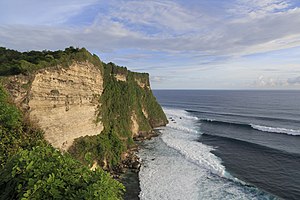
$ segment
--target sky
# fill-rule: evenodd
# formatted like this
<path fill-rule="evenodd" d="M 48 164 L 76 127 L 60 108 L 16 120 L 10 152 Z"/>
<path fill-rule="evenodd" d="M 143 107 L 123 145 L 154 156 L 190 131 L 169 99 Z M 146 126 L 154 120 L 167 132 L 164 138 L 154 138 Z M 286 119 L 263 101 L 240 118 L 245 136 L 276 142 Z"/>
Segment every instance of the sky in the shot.
<path fill-rule="evenodd" d="M 97 54 L 103 62 L 113 62 L 121 66 L 125 66 L 132 71 L 145 72 L 150 74 L 152 88 L 157 89 L 300 89 L 300 0 L 294 0 L 129 0 L 53 0 L 49 1 L 33 0 L 0 0 L 0 46 L 21 51 L 38 50 L 52 50 L 63 49 L 70 46 L 87 48 L 91 52 Z"/>

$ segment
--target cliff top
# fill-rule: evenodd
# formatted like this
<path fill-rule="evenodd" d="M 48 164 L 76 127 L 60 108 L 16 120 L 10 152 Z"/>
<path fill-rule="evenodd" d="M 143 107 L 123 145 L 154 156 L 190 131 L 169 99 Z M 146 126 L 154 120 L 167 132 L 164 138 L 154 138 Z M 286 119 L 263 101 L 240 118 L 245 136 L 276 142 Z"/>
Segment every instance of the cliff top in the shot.
<path fill-rule="evenodd" d="M 44 51 L 37 51 L 19 52 L 15 50 L 7 49 L 3 47 L 0 47 L 0 76 L 14 75 L 23 74 L 28 74 L 35 71 L 43 68 L 59 66 L 66 67 L 72 64 L 73 60 L 80 61 L 88 61 L 92 63 L 96 66 L 102 67 L 102 63 L 98 57 L 94 53 L 93 55 L 84 48 L 80 48 L 82 49 L 72 47 L 66 48 L 63 52 L 62 50 L 54 51 L 42 50 Z"/>
<path fill-rule="evenodd" d="M 4 76 L 24 74 L 26 75 L 34 72 L 41 69 L 55 67 L 67 67 L 71 65 L 74 61 L 81 62 L 85 62 L 87 61 L 99 67 L 102 72 L 104 67 L 110 67 L 111 74 L 120 75 L 116 77 L 122 79 L 122 75 L 126 77 L 129 72 L 133 73 L 136 78 L 141 79 L 149 78 L 149 73 L 138 73 L 129 71 L 126 67 L 122 67 L 118 66 L 111 62 L 107 64 L 101 61 L 97 55 L 90 53 L 87 49 L 83 48 L 75 48 L 71 46 L 64 50 L 50 51 L 49 50 L 37 51 L 20 52 L 15 50 L 8 49 L 4 47 L 0 47 L 0 76 Z"/>

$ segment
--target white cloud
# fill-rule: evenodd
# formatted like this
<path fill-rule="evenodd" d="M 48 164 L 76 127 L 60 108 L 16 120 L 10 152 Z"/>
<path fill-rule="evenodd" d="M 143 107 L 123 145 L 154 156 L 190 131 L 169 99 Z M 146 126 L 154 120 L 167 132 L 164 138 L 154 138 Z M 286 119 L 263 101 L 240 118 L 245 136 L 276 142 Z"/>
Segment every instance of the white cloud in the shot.
<path fill-rule="evenodd" d="M 150 76 L 150 81 L 154 83 L 160 83 L 164 81 L 165 79 L 166 81 L 166 77 L 164 76 Z"/>
<path fill-rule="evenodd" d="M 108 2 L 92 0 L 84 1 L 77 0 L 63 1 L 44 1 L 30 0 L 22 2 L 14 0 L 2 0 L 0 4 L 0 46 L 22 50 L 61 49 L 71 45 L 81 47 L 85 47 L 94 52 L 109 54 L 111 59 L 135 68 L 142 68 L 148 71 L 147 67 L 154 72 L 159 71 L 165 74 L 157 72 L 152 80 L 158 82 L 166 82 L 170 80 L 164 78 L 166 73 L 175 72 L 179 73 L 183 72 L 193 74 L 208 73 L 209 69 L 223 68 L 227 67 L 233 69 L 232 61 L 246 55 L 269 52 L 276 50 L 282 50 L 300 46 L 300 8 L 293 6 L 292 1 L 276 0 L 235 0 L 216 2 L 224 9 L 214 6 L 204 7 L 211 3 L 200 1 L 195 2 L 196 6 L 192 6 L 189 1 L 153 0 L 138 0 L 119 1 L 113 0 Z M 256 85 L 278 87 L 285 84 L 290 84 L 286 78 L 269 78 L 275 74 L 265 74 L 264 79 L 256 81 Z M 86 13 L 86 7 L 93 7 L 97 12 L 90 16 L 92 21 L 86 25 L 67 24 L 71 21 L 75 22 L 91 13 Z M 299 56 L 293 56 L 293 63 L 299 60 Z M 132 55 L 123 52 L 134 50 Z M 247 70 L 251 70 L 251 66 L 247 65 Z M 282 67 L 282 71 L 289 70 Z M 115 54 L 120 51 L 124 53 Z M 271 67 L 264 65 L 260 67 Z M 168 70 L 162 71 L 163 68 Z"/>
<path fill-rule="evenodd" d="M 236 0 L 236 4 L 232 7 L 234 8 L 229 9 L 229 12 L 238 15 L 243 15 L 247 17 L 256 18 L 260 18 L 272 13 L 281 12 L 291 7 L 291 3 L 289 1 L 281 0 Z"/>
<path fill-rule="evenodd" d="M 281 87 L 287 85 L 286 81 L 283 81 L 278 78 L 270 77 L 266 77 L 262 75 L 257 78 L 257 79 L 253 84 L 254 87 L 263 88 L 270 88 Z"/>
<path fill-rule="evenodd" d="M 174 1 L 126 1 L 117 4 L 115 3 L 111 4 L 107 13 L 100 13 L 92 26 L 80 27 L 73 28 L 66 26 L 55 26 L 33 25 L 22 26 L 18 25 L 1 25 L 0 30 L 1 39 L 0 44 L 19 49 L 40 47 L 47 48 L 51 48 L 56 45 L 62 47 L 61 43 L 66 44 L 85 46 L 92 48 L 98 47 L 100 51 L 109 49 L 130 48 L 171 52 L 178 52 L 187 51 L 213 55 L 223 55 L 227 56 L 238 55 L 245 55 L 253 53 L 264 52 L 280 49 L 288 48 L 300 45 L 300 9 L 298 8 L 288 10 L 284 12 L 274 13 L 259 19 L 255 18 L 243 18 L 243 20 L 230 19 L 221 21 L 218 17 L 214 17 L 213 13 L 210 15 L 194 12 L 175 2 Z M 244 4 L 257 5 L 263 8 L 282 4 L 282 1 L 272 0 L 257 1 L 255 0 L 244 0 Z M 66 6 L 68 12 L 71 7 L 75 11 L 82 5 L 78 2 L 73 6 Z M 51 11 L 51 17 L 57 12 Z M 155 34 L 151 34 L 151 30 L 156 30 Z M 64 38 L 64 42 L 59 38 Z M 60 14 L 64 17 L 67 15 Z"/>
<path fill-rule="evenodd" d="M 300 76 L 296 77 L 288 78 L 280 77 L 282 78 L 278 77 L 264 76 L 262 75 L 258 77 L 257 80 L 252 83 L 252 87 L 259 88 L 294 88 L 300 86 Z"/>
<path fill-rule="evenodd" d="M 300 85 L 300 76 L 296 77 L 290 78 L 286 81 L 290 84 L 293 85 Z"/>
<path fill-rule="evenodd" d="M 0 14 L 1 12 L 0 24 L 4 24 L 9 25 L 13 24 L 41 25 L 55 25 L 63 23 L 71 17 L 76 15 L 83 11 L 87 6 L 91 6 L 98 2 L 97 0 L 66 0 L 53 0 L 49 1 L 31 0 L 22 1 L 18 0 L 0 0 Z"/>
<path fill-rule="evenodd" d="M 116 19 L 126 23 L 132 28 L 136 28 L 138 26 L 148 27 L 153 29 L 157 29 L 167 35 L 171 34 L 172 35 L 177 32 L 186 33 L 192 31 L 200 30 L 204 24 L 211 23 L 212 18 L 204 14 L 205 13 L 196 12 L 187 9 L 181 5 L 173 1 L 163 0 L 158 1 L 154 0 L 152 1 L 129 1 L 117 4 L 114 8 L 110 14 L 110 18 L 116 20 Z M 139 30 L 144 32 L 141 28 Z"/>

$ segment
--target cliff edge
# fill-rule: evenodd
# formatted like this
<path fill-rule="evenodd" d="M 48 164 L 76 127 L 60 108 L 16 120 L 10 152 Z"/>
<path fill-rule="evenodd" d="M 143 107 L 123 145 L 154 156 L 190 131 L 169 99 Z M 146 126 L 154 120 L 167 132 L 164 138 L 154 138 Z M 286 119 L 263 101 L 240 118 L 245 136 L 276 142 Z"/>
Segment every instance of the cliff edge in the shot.
<path fill-rule="evenodd" d="M 37 124 L 44 132 L 44 138 L 56 148 L 67 151 L 84 163 L 87 155 L 98 164 L 105 168 L 110 168 L 119 162 L 124 152 L 134 144 L 134 138 L 145 137 L 156 127 L 166 125 L 167 121 L 166 117 L 151 91 L 148 74 L 131 72 L 124 67 L 119 67 L 112 63 L 107 64 L 100 61 L 98 57 L 83 49 L 68 48 L 64 51 L 58 51 L 54 52 L 46 51 L 40 54 L 37 62 L 26 60 L 26 56 L 16 62 L 13 69 L 6 69 L 1 73 L 7 76 L 1 81 L 10 93 L 14 101 L 28 116 L 31 121 Z"/>

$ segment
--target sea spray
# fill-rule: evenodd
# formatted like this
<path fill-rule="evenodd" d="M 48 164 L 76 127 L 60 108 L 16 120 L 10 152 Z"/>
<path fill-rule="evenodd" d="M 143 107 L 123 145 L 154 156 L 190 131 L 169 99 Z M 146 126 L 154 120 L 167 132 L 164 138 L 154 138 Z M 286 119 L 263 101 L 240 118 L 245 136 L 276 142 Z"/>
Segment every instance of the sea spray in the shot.
<path fill-rule="evenodd" d="M 296 136 L 300 136 L 300 130 L 288 129 L 287 128 L 271 127 L 259 125 L 251 124 L 251 127 L 258 130 L 265 132 L 278 133 L 286 134 Z"/>
<path fill-rule="evenodd" d="M 198 118 L 191 116 L 184 110 L 170 109 L 163 109 L 168 116 L 170 122 L 168 126 L 161 129 L 161 136 L 145 143 L 139 154 L 143 161 L 141 169 L 139 174 L 141 190 L 140 197 L 142 199 L 194 199 L 269 199 L 265 193 L 252 186 L 242 184 L 239 180 L 231 176 L 225 169 L 220 159 L 210 152 L 215 148 L 197 142 L 197 138 L 201 136 L 197 126 Z"/>

